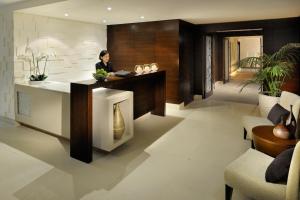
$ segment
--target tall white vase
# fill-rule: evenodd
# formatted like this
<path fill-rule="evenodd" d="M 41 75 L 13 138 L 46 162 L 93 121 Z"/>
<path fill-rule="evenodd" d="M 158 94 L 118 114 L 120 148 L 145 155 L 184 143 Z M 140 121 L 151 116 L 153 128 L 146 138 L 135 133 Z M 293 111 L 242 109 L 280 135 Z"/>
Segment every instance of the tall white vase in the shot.
<path fill-rule="evenodd" d="M 279 102 L 279 97 L 275 97 L 266 95 L 262 93 L 259 93 L 259 106 L 260 112 L 262 117 L 267 117 L 269 112 L 270 112 L 271 108 L 277 103 Z"/>

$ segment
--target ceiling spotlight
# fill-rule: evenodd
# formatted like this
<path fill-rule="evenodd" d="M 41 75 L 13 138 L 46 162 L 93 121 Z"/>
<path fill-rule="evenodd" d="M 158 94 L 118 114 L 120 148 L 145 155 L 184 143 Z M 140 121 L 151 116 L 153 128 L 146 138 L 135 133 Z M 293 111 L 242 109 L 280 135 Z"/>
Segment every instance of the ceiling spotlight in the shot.
<path fill-rule="evenodd" d="M 65 13 L 64 16 L 67 17 L 70 15 L 67 13 Z"/>
<path fill-rule="evenodd" d="M 144 16 L 140 16 L 141 20 L 142 19 L 146 18 Z"/>
<path fill-rule="evenodd" d="M 104 23 L 108 22 L 104 19 L 103 22 Z"/>
<path fill-rule="evenodd" d="M 110 11 L 113 9 L 111 7 L 107 7 L 107 10 Z"/>

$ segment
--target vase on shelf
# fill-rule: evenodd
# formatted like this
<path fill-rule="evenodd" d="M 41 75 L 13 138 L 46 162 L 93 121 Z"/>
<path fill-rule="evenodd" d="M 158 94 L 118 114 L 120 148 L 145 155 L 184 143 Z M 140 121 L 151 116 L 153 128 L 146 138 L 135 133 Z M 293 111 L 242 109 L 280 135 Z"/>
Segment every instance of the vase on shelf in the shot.
<path fill-rule="evenodd" d="M 285 121 L 283 116 L 281 116 L 281 122 L 277 125 L 274 127 L 273 132 L 274 136 L 275 136 L 282 139 L 288 139 L 290 138 L 290 134 L 289 131 L 285 125 L 286 121 Z"/>
<path fill-rule="evenodd" d="M 125 124 L 124 119 L 122 113 L 120 109 L 120 107 L 119 103 L 117 103 L 113 105 L 113 110 L 114 108 L 113 115 L 113 125 L 114 139 L 118 140 L 121 139 L 125 131 Z"/>
<path fill-rule="evenodd" d="M 287 126 L 288 130 L 290 134 L 290 138 L 293 139 L 297 138 L 296 137 L 295 132 L 296 134 L 296 121 L 295 117 L 293 113 L 293 105 L 290 105 L 290 122 Z"/>

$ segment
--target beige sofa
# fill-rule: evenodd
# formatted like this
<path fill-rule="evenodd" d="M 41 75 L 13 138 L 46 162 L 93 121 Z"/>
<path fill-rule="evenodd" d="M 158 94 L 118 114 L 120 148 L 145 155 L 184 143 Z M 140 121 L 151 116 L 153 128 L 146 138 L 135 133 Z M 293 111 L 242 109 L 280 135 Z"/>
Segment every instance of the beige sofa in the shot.
<path fill-rule="evenodd" d="M 273 125 L 273 123 L 271 121 L 264 117 L 250 116 L 243 116 L 242 121 L 244 129 L 244 139 L 247 139 L 252 140 L 252 129 L 257 126 L 264 125 Z M 279 99 L 279 104 L 286 109 L 290 111 L 290 105 L 293 105 L 293 113 L 297 121 L 297 117 L 299 113 L 300 105 L 300 96 L 296 95 L 296 94 L 285 91 L 283 91 Z"/>
<path fill-rule="evenodd" d="M 250 149 L 237 159 L 231 163 L 227 166 L 224 173 L 225 183 L 225 196 L 226 200 L 230 200 L 231 198 L 233 189 L 236 189 L 240 192 L 249 197 L 253 198 L 257 200 L 299 200 L 299 187 L 300 165 L 300 142 L 296 146 L 292 159 L 289 172 L 288 177 L 287 185 L 283 184 L 277 184 L 269 183 L 265 181 L 265 173 L 267 168 L 274 158 L 253 149 Z"/>

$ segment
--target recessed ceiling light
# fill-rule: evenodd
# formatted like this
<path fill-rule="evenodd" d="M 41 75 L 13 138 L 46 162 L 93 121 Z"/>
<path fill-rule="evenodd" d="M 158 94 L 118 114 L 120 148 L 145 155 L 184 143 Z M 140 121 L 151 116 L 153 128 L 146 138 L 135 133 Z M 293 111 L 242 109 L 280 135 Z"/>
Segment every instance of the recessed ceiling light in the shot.
<path fill-rule="evenodd" d="M 67 13 L 65 13 L 64 16 L 67 17 L 70 15 Z"/>
<path fill-rule="evenodd" d="M 103 22 L 104 23 L 108 22 L 104 19 Z"/>
<path fill-rule="evenodd" d="M 111 7 L 107 7 L 107 10 L 110 11 L 113 9 Z"/>
<path fill-rule="evenodd" d="M 142 19 L 146 18 L 144 16 L 140 16 L 141 20 Z"/>

